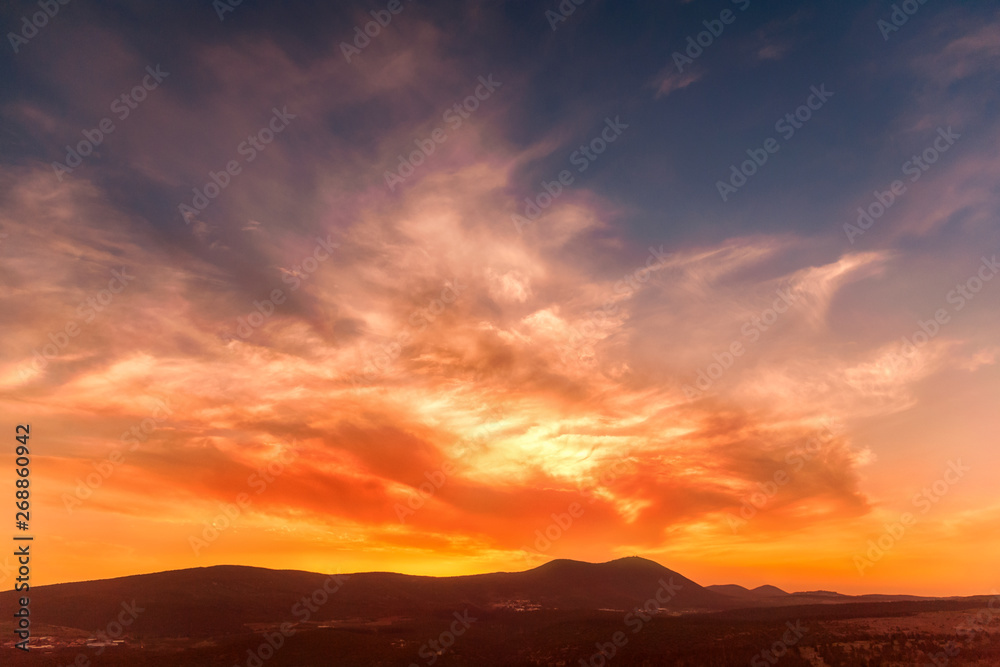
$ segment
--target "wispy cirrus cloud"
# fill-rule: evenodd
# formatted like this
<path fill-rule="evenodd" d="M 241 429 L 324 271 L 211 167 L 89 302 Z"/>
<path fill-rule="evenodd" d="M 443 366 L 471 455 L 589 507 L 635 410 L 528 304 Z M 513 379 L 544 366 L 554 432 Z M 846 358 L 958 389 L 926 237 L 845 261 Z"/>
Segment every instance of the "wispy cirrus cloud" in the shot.
<path fill-rule="evenodd" d="M 150 61 L 152 56 L 120 29 L 104 28 L 101 85 L 84 85 L 63 63 L 80 53 L 80 41 L 58 41 L 24 67 L 61 97 L 25 93 L 3 105 L 12 132 L 45 148 L 0 164 L 0 229 L 4 351 L 0 356 L 0 401 L 11 414 L 30 412 L 47 428 L 45 505 L 64 560 L 47 562 L 56 579 L 125 574 L 123 563 L 106 563 L 107 540 L 146 570 L 235 562 L 324 570 L 333 557 L 346 569 L 464 572 L 513 568 L 534 529 L 582 498 L 587 512 L 550 555 L 602 559 L 639 551 L 738 573 L 742 554 L 763 573 L 790 550 L 808 554 L 816 575 L 851 582 L 835 565 L 843 538 L 877 524 L 894 477 L 914 476 L 956 443 L 988 460 L 983 401 L 993 387 L 995 293 L 985 289 L 904 367 L 892 362 L 897 343 L 942 306 L 954 282 L 966 280 L 989 247 L 997 160 L 986 149 L 997 128 L 966 96 L 943 102 L 947 86 L 989 71 L 990 26 L 942 41 L 934 55 L 898 56 L 899 73 L 926 62 L 938 68 L 892 119 L 902 129 L 878 145 L 818 121 L 747 189 L 747 208 L 713 208 L 712 175 L 746 148 L 715 143 L 724 130 L 764 138 L 785 100 L 749 98 L 738 115 L 720 101 L 717 84 L 737 90 L 743 70 L 617 70 L 609 83 L 596 66 L 584 81 L 522 66 L 513 54 L 469 60 L 437 16 L 413 8 L 349 65 L 330 39 L 299 44 L 254 26 L 220 40 L 190 33 L 168 66 L 171 75 L 86 164 L 60 183 L 49 164 Z M 943 114 L 973 121 L 979 132 L 926 173 L 855 246 L 843 242 L 842 223 L 886 185 Z M 235 527 L 198 558 L 185 541 L 280 451 L 298 454 Z M 478 77 L 505 65 L 504 86 L 436 147 L 405 184 L 390 192 L 383 177 L 478 86 Z M 745 529 L 734 535 L 724 520 L 830 419 L 844 424 Z M 173 411 L 71 517 L 62 498 L 164 397 Z M 606 115 L 620 112 L 636 128 L 580 171 L 568 159 Z M 577 179 L 521 235 L 511 228 L 510 216 L 565 168 Z M 209 206 L 187 221 L 177 209 L 233 158 L 244 167 Z M 264 125 L 275 106 L 297 115 L 286 131 L 245 163 L 238 146 Z M 690 155 L 677 148 L 694 130 L 680 118 L 653 128 L 644 104 L 651 85 L 661 114 L 700 113 L 708 119 Z M 792 66 L 780 16 L 754 42 L 767 67 Z M 553 91 L 573 84 L 605 91 L 594 108 L 556 113 Z M 396 510 L 448 461 L 456 469 L 404 524 Z M 794 176 L 814 168 L 817 153 L 830 189 L 799 207 Z M 922 421 L 940 398 L 935 390 L 961 395 L 964 424 Z M 87 305 L 124 266 L 136 279 L 91 317 Z M 983 539 L 967 507 L 956 506 L 956 547 Z M 656 196 L 628 191 L 635 179 L 651 179 Z M 710 388 L 685 391 L 710 372 Z M 980 488 L 961 502 L 973 503 L 990 493 Z M 68 321 L 80 329 L 61 346 Z M 559 50 L 560 30 L 543 47 Z M 701 190 L 683 179 L 703 175 Z"/>

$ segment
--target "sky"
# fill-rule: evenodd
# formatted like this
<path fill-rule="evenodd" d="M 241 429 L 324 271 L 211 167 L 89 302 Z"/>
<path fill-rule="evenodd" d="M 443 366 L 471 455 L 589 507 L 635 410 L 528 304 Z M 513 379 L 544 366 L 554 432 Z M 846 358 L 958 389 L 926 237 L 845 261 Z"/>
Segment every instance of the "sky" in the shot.
<path fill-rule="evenodd" d="M 106 1 L 61 3 L 11 2 L 0 11 L 0 244 L 0 413 L 11 444 L 0 485 L 13 490 L 15 425 L 30 424 L 32 583 L 44 584 L 222 564 L 331 572 L 382 571 L 443 575 L 524 570 L 558 557 L 598 562 L 640 554 L 698 581 L 849 593 L 984 594 L 1000 584 L 991 574 L 1000 550 L 997 429 L 1000 214 L 1000 13 L 991 2 L 621 2 L 609 0 L 319 3 Z M 10 556 L 0 562 L 0 586 L 14 582 Z"/>

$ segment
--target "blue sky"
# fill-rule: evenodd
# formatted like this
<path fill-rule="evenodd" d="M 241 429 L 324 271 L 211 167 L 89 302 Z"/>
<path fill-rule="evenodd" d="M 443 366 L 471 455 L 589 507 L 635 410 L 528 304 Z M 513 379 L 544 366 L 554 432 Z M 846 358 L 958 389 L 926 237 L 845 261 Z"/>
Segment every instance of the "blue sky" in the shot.
<path fill-rule="evenodd" d="M 47 491 L 51 534 L 73 557 L 50 563 L 54 581 L 221 562 L 461 574 L 530 565 L 522 545 L 585 489 L 596 489 L 584 521 L 546 554 L 595 560 L 642 552 L 700 581 L 850 591 L 979 592 L 967 573 L 986 567 L 1000 505 L 986 476 L 962 476 L 884 561 L 859 568 L 856 556 L 959 459 L 985 471 L 998 463 L 992 436 L 1000 350 L 992 257 L 1000 247 L 998 176 L 1000 22 L 995 3 L 571 2 L 263 3 L 247 0 L 225 12 L 214 2 L 71 2 L 67 4 L 9 3 L 0 12 L 7 40 L 0 54 L 0 256 L 5 348 L 0 364 L 0 403 L 51 425 Z M 235 529 L 203 551 L 189 543 L 272 457 L 292 453 L 295 460 Z M 738 530 L 730 521 L 811 437 L 829 432 L 820 453 Z M 145 438 L 91 494 L 79 484 L 138 423 Z M 446 461 L 456 467 L 413 516 L 399 510 Z M 101 531 L 112 531 L 133 564 L 88 556 Z M 954 567 L 930 583 L 921 575 L 943 560 Z M 602 483 L 602 472 L 623 461 L 628 471 Z M 874 218 L 856 229 L 859 207 Z"/>

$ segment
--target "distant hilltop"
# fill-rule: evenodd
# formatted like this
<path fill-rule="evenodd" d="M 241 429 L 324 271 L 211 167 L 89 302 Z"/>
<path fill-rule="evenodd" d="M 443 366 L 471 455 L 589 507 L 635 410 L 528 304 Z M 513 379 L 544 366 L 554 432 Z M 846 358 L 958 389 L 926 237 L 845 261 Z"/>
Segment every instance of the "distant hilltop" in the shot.
<path fill-rule="evenodd" d="M 242 631 L 249 626 L 284 622 L 327 623 L 354 619 L 424 615 L 465 610 L 513 609 L 526 612 L 543 609 L 626 611 L 638 608 L 650 609 L 650 613 L 690 614 L 755 607 L 780 607 L 811 604 L 931 599 L 911 596 L 849 596 L 827 591 L 789 593 L 768 584 L 751 589 L 732 584 L 705 587 L 651 560 L 635 556 L 598 564 L 559 558 L 527 571 L 446 577 L 430 577 L 381 572 L 330 575 L 318 573 L 239 566 L 214 566 L 31 588 L 33 623 L 92 631 L 93 618 L 113 618 L 120 613 L 123 600 L 139 611 L 130 630 L 145 637 L 209 636 Z M 0 593 L 0 604 L 13 605 L 15 591 Z"/>

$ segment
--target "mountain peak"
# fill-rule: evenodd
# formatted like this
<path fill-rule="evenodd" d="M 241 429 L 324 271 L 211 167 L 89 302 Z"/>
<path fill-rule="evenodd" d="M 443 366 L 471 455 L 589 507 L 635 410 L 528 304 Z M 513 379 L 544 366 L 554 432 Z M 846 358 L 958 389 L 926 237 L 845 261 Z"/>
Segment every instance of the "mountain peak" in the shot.
<path fill-rule="evenodd" d="M 751 592 L 763 595 L 790 595 L 789 593 L 773 585 L 763 585 L 753 588 Z"/>
<path fill-rule="evenodd" d="M 714 585 L 706 586 L 706 589 L 737 598 L 748 600 L 755 600 L 763 598 L 783 596 L 788 596 L 788 593 L 777 587 L 770 585 L 764 585 L 751 589 L 735 584 L 727 584 L 723 585 Z"/>
<path fill-rule="evenodd" d="M 659 572 L 667 574 L 677 574 L 657 562 L 637 556 L 629 556 L 601 563 L 597 563 L 561 558 L 552 560 L 535 568 L 534 571 L 550 572 L 589 572 L 594 573 L 602 571 L 631 572 Z"/>

